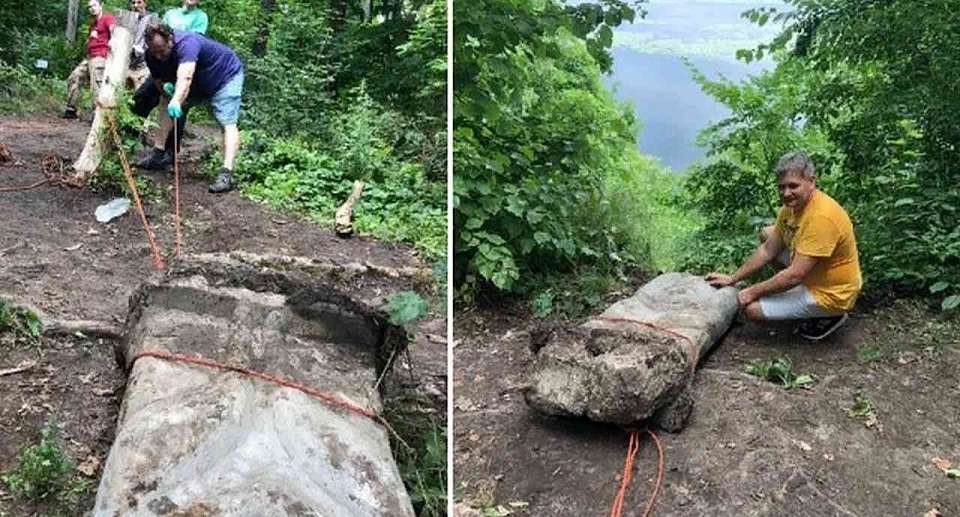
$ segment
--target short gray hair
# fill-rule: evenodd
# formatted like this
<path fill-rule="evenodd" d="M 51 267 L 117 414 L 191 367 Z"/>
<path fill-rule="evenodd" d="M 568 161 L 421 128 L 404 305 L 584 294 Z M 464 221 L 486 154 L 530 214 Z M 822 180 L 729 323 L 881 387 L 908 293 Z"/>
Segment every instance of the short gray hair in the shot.
<path fill-rule="evenodd" d="M 785 175 L 792 172 L 799 173 L 805 178 L 810 179 L 814 178 L 815 174 L 815 169 L 813 164 L 809 157 L 805 152 L 799 151 L 792 151 L 782 156 L 779 160 L 775 170 L 778 178 L 782 178 Z"/>

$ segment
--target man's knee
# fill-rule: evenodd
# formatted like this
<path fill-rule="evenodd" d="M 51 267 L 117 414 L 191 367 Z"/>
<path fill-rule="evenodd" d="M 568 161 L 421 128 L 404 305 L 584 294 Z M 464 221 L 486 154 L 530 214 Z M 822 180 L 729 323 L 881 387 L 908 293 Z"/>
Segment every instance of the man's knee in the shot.
<path fill-rule="evenodd" d="M 742 314 L 752 321 L 761 321 L 765 320 L 765 318 L 761 307 L 759 301 L 755 301 L 741 308 Z"/>

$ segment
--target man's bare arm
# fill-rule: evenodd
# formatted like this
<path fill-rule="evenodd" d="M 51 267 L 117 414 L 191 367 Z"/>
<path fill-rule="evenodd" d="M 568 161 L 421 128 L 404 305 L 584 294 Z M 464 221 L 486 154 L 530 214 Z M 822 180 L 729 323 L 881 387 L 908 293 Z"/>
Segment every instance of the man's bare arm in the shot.
<path fill-rule="evenodd" d="M 816 265 L 818 258 L 805 255 L 798 253 L 794 253 L 794 257 L 788 267 L 780 271 L 771 278 L 753 285 L 741 291 L 738 298 L 743 306 L 765 295 L 783 292 L 801 284 L 803 280 L 812 270 Z"/>
<path fill-rule="evenodd" d="M 181 63 L 177 69 L 177 77 L 174 94 L 172 95 L 171 103 L 182 104 L 189 92 L 196 66 L 195 62 Z"/>
<path fill-rule="evenodd" d="M 711 273 L 706 276 L 706 280 L 712 285 L 716 287 L 722 287 L 727 285 L 731 285 L 751 275 L 773 260 L 781 253 L 784 248 L 783 242 L 778 232 L 774 231 L 766 241 L 759 245 L 746 262 L 731 275 L 725 275 L 717 273 Z"/>

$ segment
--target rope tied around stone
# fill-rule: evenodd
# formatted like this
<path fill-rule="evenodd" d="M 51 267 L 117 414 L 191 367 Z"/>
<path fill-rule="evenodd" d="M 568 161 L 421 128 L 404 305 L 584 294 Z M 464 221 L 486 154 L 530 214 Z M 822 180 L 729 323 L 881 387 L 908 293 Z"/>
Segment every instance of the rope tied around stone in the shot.
<path fill-rule="evenodd" d="M 131 368 L 140 358 L 149 357 L 168 361 L 185 363 L 213 369 L 233 372 L 281 386 L 297 390 L 334 407 L 338 407 L 365 417 L 384 427 L 388 431 L 401 443 L 406 447 L 411 448 L 389 424 L 382 416 L 367 408 L 337 396 L 282 377 L 258 371 L 242 366 L 222 363 L 199 356 L 192 356 L 184 354 L 155 350 L 146 350 L 137 354 L 131 362 Z"/>

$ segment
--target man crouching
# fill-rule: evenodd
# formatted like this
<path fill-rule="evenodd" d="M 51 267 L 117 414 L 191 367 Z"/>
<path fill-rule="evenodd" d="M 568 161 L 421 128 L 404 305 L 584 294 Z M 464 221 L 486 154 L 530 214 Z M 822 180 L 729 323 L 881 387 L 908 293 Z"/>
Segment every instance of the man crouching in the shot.
<path fill-rule="evenodd" d="M 743 315 L 754 321 L 799 319 L 809 320 L 799 329 L 802 336 L 814 340 L 823 339 L 842 325 L 853 306 L 862 287 L 862 280 L 853 226 L 847 213 L 834 199 L 816 188 L 814 167 L 806 153 L 794 152 L 783 155 L 776 168 L 779 195 L 783 206 L 779 211 L 775 225 L 762 228 L 760 235 L 761 244 L 740 268 L 731 275 L 710 272 L 705 279 L 715 287 L 729 286 L 755 273 L 767 264 L 786 266 L 769 279 L 749 286 L 739 291 L 738 298 Z"/>

